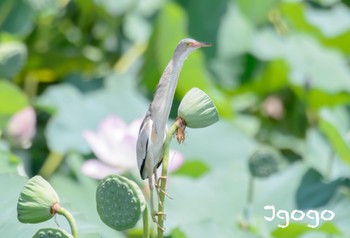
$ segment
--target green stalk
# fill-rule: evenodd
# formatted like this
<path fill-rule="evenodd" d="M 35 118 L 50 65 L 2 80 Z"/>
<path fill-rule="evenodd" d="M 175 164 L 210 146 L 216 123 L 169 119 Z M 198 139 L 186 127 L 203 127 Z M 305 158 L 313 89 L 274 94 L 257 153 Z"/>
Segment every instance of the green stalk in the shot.
<path fill-rule="evenodd" d="M 149 238 L 150 236 L 150 227 L 149 223 L 148 208 L 147 203 L 143 212 L 143 238 Z"/>
<path fill-rule="evenodd" d="M 254 178 L 251 174 L 249 177 L 248 191 L 247 200 L 247 202 L 245 208 L 244 216 L 248 226 L 250 225 L 252 213 L 252 207 L 254 192 Z"/>
<path fill-rule="evenodd" d="M 254 191 L 254 176 L 250 175 L 249 179 L 248 190 L 247 200 L 247 204 L 251 204 L 253 203 Z"/>
<path fill-rule="evenodd" d="M 74 238 L 78 238 L 79 237 L 78 234 L 77 225 L 72 215 L 69 211 L 64 208 L 60 206 L 57 209 L 57 213 L 64 216 L 67 220 L 70 226 L 71 230 L 71 232 Z"/>
<path fill-rule="evenodd" d="M 146 49 L 147 45 L 143 43 L 137 43 L 128 49 L 126 53 L 120 58 L 114 66 L 114 68 L 117 72 L 121 72 L 122 73 L 126 72 L 135 61 L 143 54 Z"/>
<path fill-rule="evenodd" d="M 39 172 L 39 176 L 40 175 L 45 178 L 46 178 L 52 175 L 61 164 L 63 162 L 64 158 L 65 157 L 61 154 L 57 152 L 50 152 Z"/>
<path fill-rule="evenodd" d="M 169 151 L 170 143 L 173 136 L 179 126 L 179 121 L 177 120 L 171 127 L 167 133 L 163 148 L 164 152 L 163 160 L 162 165 L 162 175 L 161 173 L 162 178 L 160 181 L 160 196 L 158 207 L 158 213 L 160 214 L 158 217 L 158 238 L 163 238 L 163 234 L 164 230 L 162 229 L 164 225 L 164 215 L 164 206 L 165 194 L 167 182 L 168 167 Z"/>

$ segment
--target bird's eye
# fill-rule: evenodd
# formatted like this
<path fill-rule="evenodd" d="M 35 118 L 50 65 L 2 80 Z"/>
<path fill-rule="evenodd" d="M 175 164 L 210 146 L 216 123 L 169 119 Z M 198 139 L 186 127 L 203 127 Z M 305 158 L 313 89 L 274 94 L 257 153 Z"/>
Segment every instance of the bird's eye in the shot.
<path fill-rule="evenodd" d="M 191 44 L 191 42 L 186 42 L 185 44 L 186 46 L 190 46 Z"/>

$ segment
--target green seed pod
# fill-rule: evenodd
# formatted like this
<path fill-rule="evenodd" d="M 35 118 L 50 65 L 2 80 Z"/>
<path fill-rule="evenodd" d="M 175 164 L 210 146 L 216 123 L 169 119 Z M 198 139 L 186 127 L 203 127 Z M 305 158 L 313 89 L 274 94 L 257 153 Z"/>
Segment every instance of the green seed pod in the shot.
<path fill-rule="evenodd" d="M 36 234 L 32 237 L 35 238 L 73 238 L 73 236 L 66 231 L 61 229 L 49 228 L 43 228 L 39 230 L 38 230 Z"/>
<path fill-rule="evenodd" d="M 97 211 L 101 219 L 105 224 L 114 229 L 120 231 L 134 227 L 140 217 L 141 211 L 145 210 L 146 203 L 141 191 L 137 185 L 132 181 L 124 177 L 116 175 L 110 175 L 101 180 L 98 186 L 96 194 Z"/>
<path fill-rule="evenodd" d="M 279 162 L 280 156 L 277 151 L 271 148 L 267 147 L 263 147 L 258 149 L 250 156 L 249 161 L 249 169 L 252 176 L 262 178 L 267 177 L 275 173 L 279 170 Z"/>
<path fill-rule="evenodd" d="M 178 115 L 186 122 L 186 126 L 190 128 L 203 128 L 209 126 L 213 124 L 219 120 L 218 112 L 214 104 L 209 96 L 201 90 L 197 88 L 192 88 L 183 98 L 178 109 Z"/>
<path fill-rule="evenodd" d="M 59 203 L 59 198 L 56 192 L 48 182 L 40 176 L 35 176 L 29 180 L 25 186 L 19 197 L 17 205 L 17 216 L 19 221 L 23 223 L 37 223 L 45 221 L 50 219 L 55 215 L 51 209 L 53 205 Z"/>

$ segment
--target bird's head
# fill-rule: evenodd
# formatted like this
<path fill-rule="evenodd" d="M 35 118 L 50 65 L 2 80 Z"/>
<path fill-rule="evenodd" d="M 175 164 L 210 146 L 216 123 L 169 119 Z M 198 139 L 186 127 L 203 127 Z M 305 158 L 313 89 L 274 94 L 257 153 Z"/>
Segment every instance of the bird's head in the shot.
<path fill-rule="evenodd" d="M 180 41 L 175 50 L 175 55 L 186 57 L 193 51 L 199 48 L 203 47 L 207 47 L 212 46 L 212 44 L 204 42 L 200 42 L 193 39 L 187 38 L 185 38 Z"/>

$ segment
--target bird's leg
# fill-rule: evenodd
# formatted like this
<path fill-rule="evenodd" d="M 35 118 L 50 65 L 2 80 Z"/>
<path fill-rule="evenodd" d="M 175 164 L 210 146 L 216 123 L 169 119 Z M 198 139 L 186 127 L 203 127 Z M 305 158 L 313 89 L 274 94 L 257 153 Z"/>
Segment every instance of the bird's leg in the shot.
<path fill-rule="evenodd" d="M 153 222 L 157 224 L 158 228 L 162 230 L 164 233 L 165 229 L 159 225 L 158 220 L 156 217 L 159 216 L 165 216 L 165 213 L 161 213 L 156 211 L 154 208 L 154 204 L 153 189 L 153 179 L 152 181 L 153 174 L 151 175 L 149 175 L 149 179 L 150 195 L 150 202 L 151 214 Z M 156 180 L 157 177 L 156 172 L 154 175 Z M 157 193 L 158 195 L 158 191 L 156 189 Z"/>
<path fill-rule="evenodd" d="M 150 174 L 148 178 L 150 191 L 150 204 L 151 214 L 153 222 L 157 224 L 158 228 L 160 228 L 164 233 L 165 229 L 164 228 L 160 226 L 156 217 L 159 216 L 165 216 L 165 214 L 163 213 L 157 212 L 154 207 L 154 203 L 153 190 L 154 186 L 153 185 L 153 178 L 152 180 L 153 174 Z M 155 176 L 156 178 L 156 175 Z"/>
<path fill-rule="evenodd" d="M 161 202 L 160 195 L 160 191 L 161 187 L 160 189 L 160 184 L 158 180 L 157 169 L 157 167 L 155 167 L 153 173 L 154 173 L 155 181 L 155 185 L 157 193 L 159 203 L 162 205 Z"/>
<path fill-rule="evenodd" d="M 154 209 L 154 205 L 153 188 L 154 188 L 153 183 L 152 177 L 153 175 L 149 173 L 148 179 L 149 183 L 150 193 L 150 203 L 151 215 L 153 222 L 158 224 L 155 214 L 156 214 L 156 210 Z"/>

